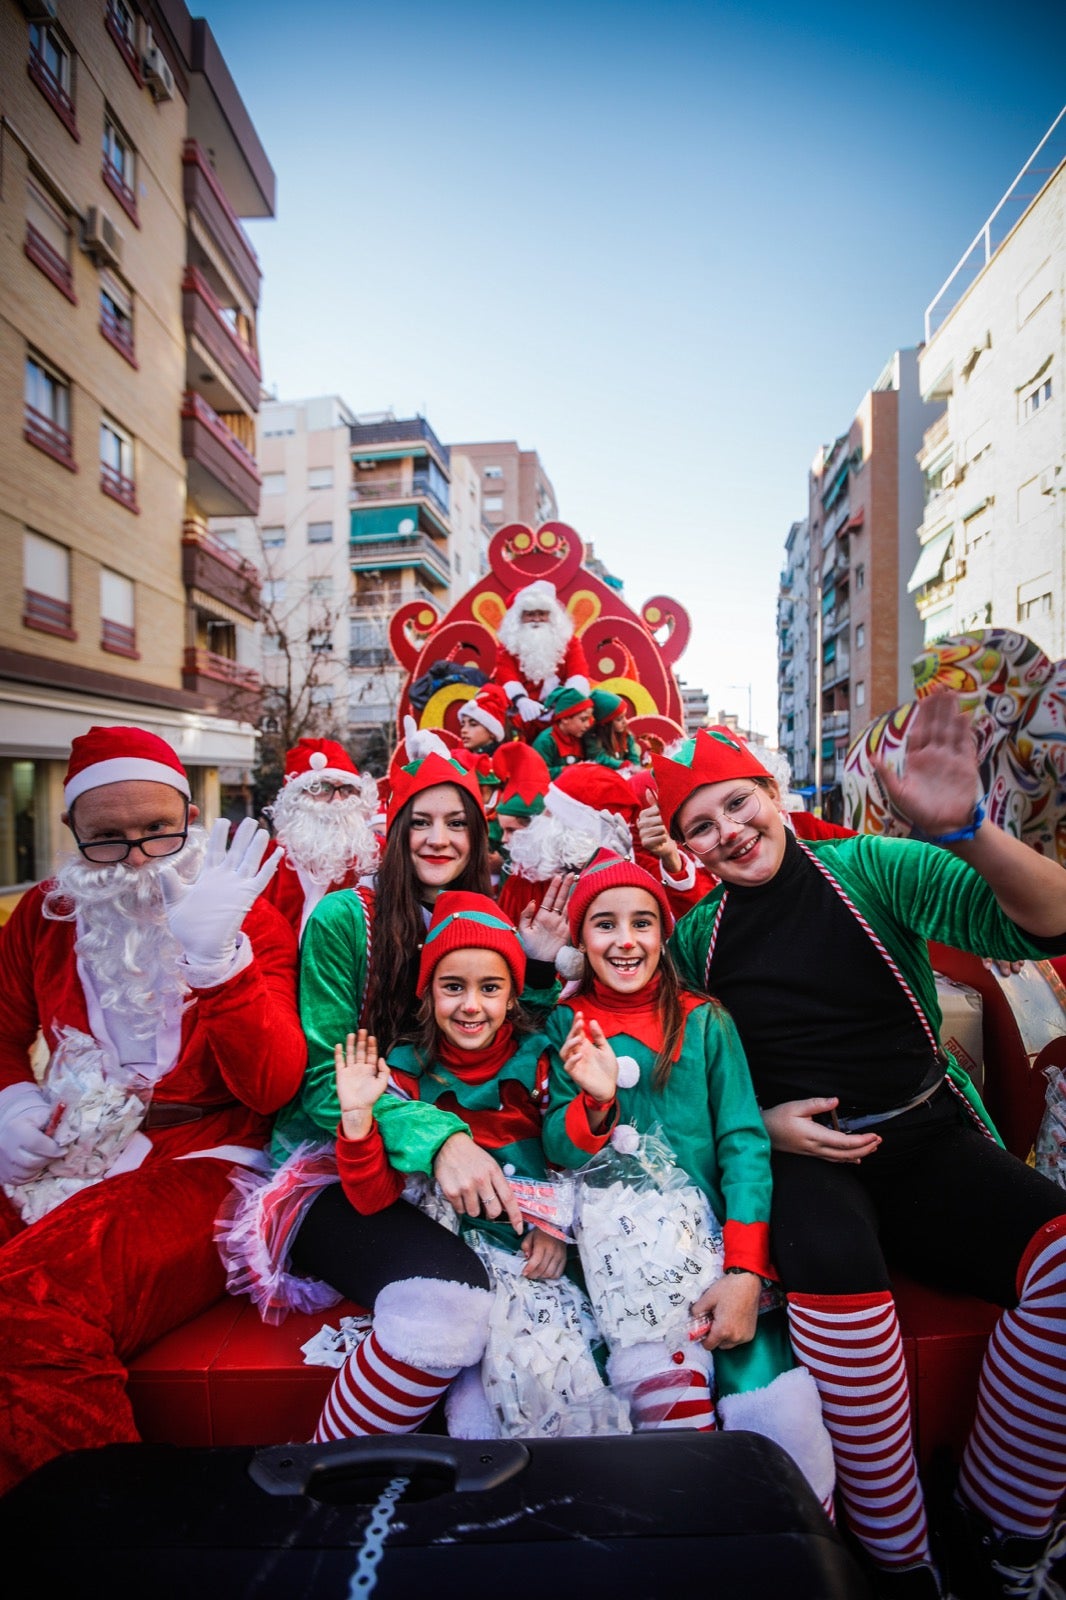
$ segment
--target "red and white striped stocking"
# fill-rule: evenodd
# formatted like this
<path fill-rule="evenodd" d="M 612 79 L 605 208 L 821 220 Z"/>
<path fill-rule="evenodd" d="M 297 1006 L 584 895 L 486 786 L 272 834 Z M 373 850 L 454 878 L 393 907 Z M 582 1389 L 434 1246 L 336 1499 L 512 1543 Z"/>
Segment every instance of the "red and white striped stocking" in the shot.
<path fill-rule="evenodd" d="M 788 1294 L 789 1327 L 796 1356 L 812 1373 L 820 1395 L 824 1422 L 833 1443 L 838 1488 L 851 1529 L 881 1568 L 903 1568 L 931 1562 L 927 1522 L 914 1452 L 908 1389 L 900 1332 L 893 1299 L 888 1290 L 874 1293 L 842 1296 Z"/>
<path fill-rule="evenodd" d="M 964 1455 L 958 1486 L 965 1500 L 984 1514 L 998 1531 L 1036 1539 L 1047 1533 L 1066 1488 L 1066 1218 L 1062 1216 L 1038 1230 L 1019 1266 L 1020 1299 L 1016 1308 L 1003 1312 L 990 1338 L 981 1373 L 976 1418 Z"/>
<path fill-rule="evenodd" d="M 373 1328 L 350 1355 L 335 1379 L 319 1420 L 313 1442 L 376 1434 L 413 1432 L 421 1425 L 460 1369 L 428 1370 L 416 1367 L 391 1356 L 383 1348 Z"/>
<path fill-rule="evenodd" d="M 710 1381 L 712 1365 L 709 1354 L 701 1350 L 669 1352 L 665 1346 L 648 1343 L 617 1351 L 609 1358 L 608 1371 L 612 1387 L 628 1402 L 634 1431 L 685 1429 L 699 1431 L 715 1431 L 716 1425 Z"/>

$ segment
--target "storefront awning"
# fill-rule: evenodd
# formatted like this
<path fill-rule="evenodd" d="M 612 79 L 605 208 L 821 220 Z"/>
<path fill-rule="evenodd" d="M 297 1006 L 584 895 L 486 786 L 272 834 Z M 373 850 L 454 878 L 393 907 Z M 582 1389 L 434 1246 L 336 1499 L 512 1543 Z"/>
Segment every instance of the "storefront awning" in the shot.
<path fill-rule="evenodd" d="M 932 582 L 938 577 L 947 555 L 948 548 L 953 537 L 954 529 L 950 527 L 936 534 L 922 549 L 907 586 L 909 593 Z"/>

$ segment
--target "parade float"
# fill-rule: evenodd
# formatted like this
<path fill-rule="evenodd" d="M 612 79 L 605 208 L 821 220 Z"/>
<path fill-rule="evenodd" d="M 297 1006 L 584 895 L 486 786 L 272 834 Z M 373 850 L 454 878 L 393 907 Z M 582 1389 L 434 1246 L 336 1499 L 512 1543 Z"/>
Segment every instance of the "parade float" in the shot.
<path fill-rule="evenodd" d="M 457 740 L 459 710 L 493 674 L 499 629 L 513 593 L 536 581 L 550 581 L 573 623 L 589 666 L 592 686 L 620 695 L 630 706 L 629 729 L 637 739 L 670 743 L 684 735 L 684 713 L 674 669 L 688 642 L 691 622 L 682 605 L 667 596 L 655 595 L 636 613 L 614 588 L 585 566 L 585 543 L 571 526 L 554 520 L 533 529 L 517 522 L 496 531 L 488 550 L 489 570 L 442 617 L 432 603 L 423 599 L 403 605 L 390 620 L 389 644 L 406 677 L 397 714 L 401 733 L 406 715 L 413 715 L 419 727 L 439 730 Z M 413 686 L 433 683 L 435 672 L 441 683 L 421 705 L 412 701 Z"/>

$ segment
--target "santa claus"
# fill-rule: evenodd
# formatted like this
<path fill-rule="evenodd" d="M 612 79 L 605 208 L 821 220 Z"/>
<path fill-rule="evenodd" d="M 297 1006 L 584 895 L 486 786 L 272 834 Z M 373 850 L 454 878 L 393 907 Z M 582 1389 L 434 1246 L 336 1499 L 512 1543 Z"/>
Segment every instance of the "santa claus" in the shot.
<path fill-rule="evenodd" d="M 572 620 L 558 599 L 553 583 L 541 579 L 516 592 L 499 629 L 493 680 L 502 687 L 526 734 L 536 733 L 544 725 L 544 699 L 560 685 L 579 690 L 583 696 L 589 693 L 589 671 L 581 644 L 575 634 Z"/>
<path fill-rule="evenodd" d="M 273 1114 L 299 1089 L 307 1056 L 296 1004 L 296 938 L 285 920 L 259 897 L 277 863 L 264 860 L 269 837 L 251 818 L 241 822 L 228 849 L 225 819 L 205 837 L 182 763 L 165 740 L 137 728 L 96 727 L 74 741 L 65 783 L 63 819 L 77 847 L 51 880 L 25 893 L 0 933 L 0 1230 L 0 1300 L 4 1307 L 4 1359 L 0 1366 L 0 1492 L 44 1461 L 67 1450 L 138 1439 L 126 1385 L 126 1365 L 140 1350 L 211 1304 L 225 1289 L 212 1229 L 234 1165 L 259 1164 Z M 31 1071 L 29 1051 L 40 1031 L 50 1060 L 39 1077 Z"/>
<path fill-rule="evenodd" d="M 372 825 L 378 806 L 377 784 L 370 774 L 361 775 L 343 746 L 333 740 L 304 737 L 286 755 L 284 785 L 264 813 L 273 824 L 282 863 L 263 894 L 283 914 L 300 935 L 314 907 L 329 890 L 350 887 L 376 868 L 380 848 Z"/>

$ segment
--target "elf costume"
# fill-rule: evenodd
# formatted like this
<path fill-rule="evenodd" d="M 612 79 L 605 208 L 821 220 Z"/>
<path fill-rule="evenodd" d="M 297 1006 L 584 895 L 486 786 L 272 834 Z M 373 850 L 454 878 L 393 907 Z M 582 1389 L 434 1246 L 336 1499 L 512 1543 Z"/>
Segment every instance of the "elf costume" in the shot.
<path fill-rule="evenodd" d="M 563 686 L 552 691 L 545 701 L 545 708 L 551 719 L 551 726 L 538 735 L 533 742 L 533 748 L 544 760 L 553 779 L 566 767 L 585 761 L 583 734 L 564 731 L 560 723 L 593 708 L 590 697 L 579 689 Z"/>

